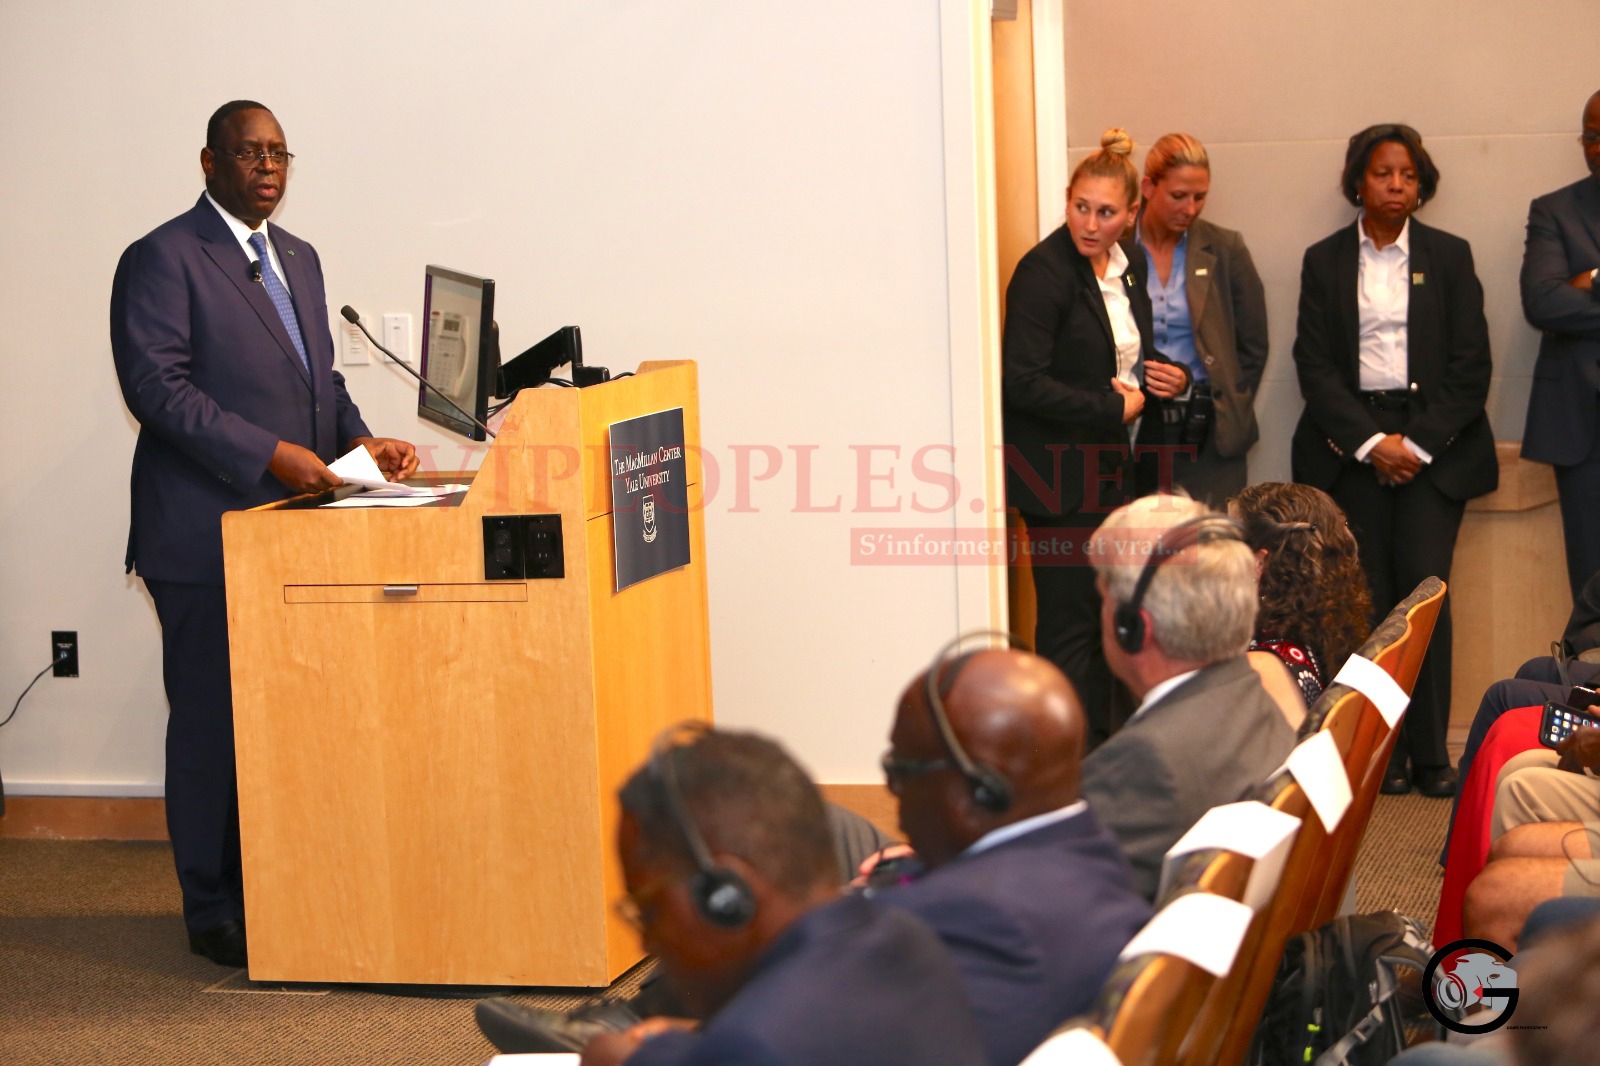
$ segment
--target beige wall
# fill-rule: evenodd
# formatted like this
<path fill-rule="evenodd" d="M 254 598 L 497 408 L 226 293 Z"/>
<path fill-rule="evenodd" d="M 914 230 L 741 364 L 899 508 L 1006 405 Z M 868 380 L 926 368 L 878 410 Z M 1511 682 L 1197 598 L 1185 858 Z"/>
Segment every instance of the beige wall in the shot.
<path fill-rule="evenodd" d="M 1119 125 L 1130 130 L 1140 151 L 1165 132 L 1182 129 L 1202 139 L 1212 155 L 1214 176 L 1207 218 L 1243 232 L 1266 284 L 1272 351 L 1258 405 L 1264 437 L 1250 455 L 1253 480 L 1288 478 L 1288 441 L 1301 407 L 1291 356 L 1301 254 L 1307 246 L 1354 218 L 1336 188 L 1347 137 L 1369 124 L 1404 121 L 1420 130 L 1443 175 L 1438 196 L 1418 217 L 1471 241 L 1484 291 L 1496 366 L 1488 410 L 1498 439 L 1520 439 L 1537 337 L 1521 316 L 1516 283 L 1528 200 L 1585 174 L 1577 138 L 1583 102 L 1600 84 L 1594 41 L 1600 40 L 1600 5 L 1591 0 L 1552 0 L 1529 6 L 1497 0 L 1424 0 L 1417 2 L 1274 0 L 1111 4 L 1098 0 L 1065 0 L 1067 130 L 1072 162 L 1094 147 L 1104 126 Z"/>
<path fill-rule="evenodd" d="M 496 278 L 501 331 L 511 354 L 566 323 L 582 326 L 587 361 L 621 370 L 648 358 L 699 360 L 704 434 L 723 479 L 706 518 L 716 707 L 720 721 L 778 733 L 826 780 L 871 780 L 898 688 L 957 627 L 961 579 L 948 566 L 852 567 L 850 530 L 874 524 L 949 526 L 952 513 L 858 514 L 857 445 L 900 444 L 896 484 L 872 483 L 878 500 L 905 493 L 914 448 L 958 444 L 983 419 L 952 405 L 952 379 L 973 373 L 980 327 L 972 88 L 987 50 L 987 25 L 966 0 L 569 1 L 438 4 L 407 0 L 286 0 L 259 11 L 183 0 L 6 2 L 0 5 L 0 339 L 8 396 L 0 437 L 8 463 L 0 525 L 0 689 L 8 702 L 47 660 L 50 629 L 81 632 L 82 678 L 42 681 L 0 736 L 0 766 L 12 793 L 159 794 L 165 717 L 156 618 L 140 583 L 122 574 L 129 460 L 136 435 L 113 376 L 105 317 L 113 268 L 125 245 L 195 202 L 204 120 L 218 103 L 243 95 L 274 107 L 299 158 L 279 222 L 318 246 L 332 308 L 350 302 L 367 317 L 420 309 L 423 265 L 434 262 Z M 390 367 L 345 367 L 351 389 L 375 431 L 417 439 L 437 467 L 475 465 L 477 453 L 415 419 L 415 388 Z M 782 472 L 736 494 L 736 445 L 778 448 Z M 808 492 L 826 511 L 801 513 L 795 447 L 816 446 Z"/>

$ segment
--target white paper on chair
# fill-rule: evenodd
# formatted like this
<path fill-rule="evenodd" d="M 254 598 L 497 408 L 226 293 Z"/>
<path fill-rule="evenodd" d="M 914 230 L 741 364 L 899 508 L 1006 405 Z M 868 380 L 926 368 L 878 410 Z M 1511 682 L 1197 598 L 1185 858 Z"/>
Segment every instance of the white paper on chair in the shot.
<path fill-rule="evenodd" d="M 1048 1038 L 1022 1062 L 1020 1066 L 1122 1066 L 1121 1062 L 1106 1044 L 1088 1029 L 1071 1029 Z"/>
<path fill-rule="evenodd" d="M 1332 833 L 1352 801 L 1351 785 L 1332 734 L 1320 730 L 1300 743 L 1290 754 L 1284 765 L 1300 785 L 1327 832 Z"/>
<path fill-rule="evenodd" d="M 580 1055 L 575 1053 L 519 1053 L 496 1055 L 487 1060 L 483 1066 L 579 1066 Z"/>
<path fill-rule="evenodd" d="M 1389 727 L 1393 728 L 1407 708 L 1410 698 L 1390 674 L 1379 665 L 1358 655 L 1351 655 L 1334 679 L 1335 683 L 1343 684 L 1367 697 L 1376 707 Z"/>
<path fill-rule="evenodd" d="M 1166 892 L 1169 879 L 1177 869 L 1180 856 L 1207 849 L 1219 849 L 1237 853 L 1254 860 L 1242 901 L 1257 912 L 1275 888 L 1301 820 L 1258 801 L 1243 801 L 1210 808 L 1166 854 L 1158 899 Z"/>
<path fill-rule="evenodd" d="M 1211 893 L 1195 892 L 1177 898 L 1163 907 L 1120 953 L 1119 961 L 1143 954 L 1162 953 L 1180 957 L 1220 978 L 1227 975 L 1254 912 L 1249 906 Z"/>

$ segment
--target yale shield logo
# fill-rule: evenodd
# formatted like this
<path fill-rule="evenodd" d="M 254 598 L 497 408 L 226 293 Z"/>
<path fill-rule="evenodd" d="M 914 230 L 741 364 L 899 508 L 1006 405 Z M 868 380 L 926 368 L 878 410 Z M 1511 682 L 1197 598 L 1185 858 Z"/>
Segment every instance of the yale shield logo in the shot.
<path fill-rule="evenodd" d="M 1446 1029 L 1465 1034 L 1487 1033 L 1502 1027 L 1510 1020 L 1518 999 L 1517 973 L 1509 964 L 1513 954 L 1494 942 L 1478 939 L 1463 939 L 1445 945 L 1432 956 L 1423 976 L 1423 998 L 1430 1012 Z"/>
<path fill-rule="evenodd" d="M 647 543 L 655 542 L 657 535 L 655 504 L 653 495 L 647 493 L 642 499 L 643 540 Z"/>

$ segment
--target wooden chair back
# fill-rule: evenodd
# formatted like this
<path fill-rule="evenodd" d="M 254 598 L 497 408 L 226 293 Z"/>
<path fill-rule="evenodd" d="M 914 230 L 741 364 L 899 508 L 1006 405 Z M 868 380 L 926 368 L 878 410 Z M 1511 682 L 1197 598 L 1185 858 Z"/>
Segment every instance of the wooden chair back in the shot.
<path fill-rule="evenodd" d="M 1308 928 L 1316 928 L 1336 917 L 1346 894 L 1359 849 L 1404 718 L 1392 730 L 1368 700 L 1352 757 L 1346 761 L 1352 788 L 1352 804 L 1330 844 L 1326 880 L 1318 900 L 1310 911 Z M 1380 633 L 1398 623 L 1401 636 L 1375 649 L 1367 657 L 1385 670 L 1408 696 L 1413 692 L 1447 588 L 1436 578 L 1428 578 L 1391 612 Z"/>
<path fill-rule="evenodd" d="M 1191 1025 L 1189 1034 L 1173 1061 L 1183 1064 L 1239 1063 L 1243 1060 L 1270 992 L 1285 944 L 1291 934 L 1300 901 L 1317 870 L 1325 833 L 1301 786 L 1286 771 L 1265 784 L 1256 798 L 1302 821 L 1274 892 L 1252 921 L 1228 976 L 1213 983 Z"/>
<path fill-rule="evenodd" d="M 1217 978 L 1211 973 L 1180 957 L 1159 953 L 1135 956 L 1118 964 L 1104 986 L 1090 1020 L 1125 1066 L 1165 1066 L 1175 1061 L 1179 1047 Z M 1237 901 L 1242 900 L 1255 860 L 1231 851 L 1208 849 L 1185 855 L 1170 888 L 1158 903 L 1158 909 L 1185 895 L 1202 891 Z"/>

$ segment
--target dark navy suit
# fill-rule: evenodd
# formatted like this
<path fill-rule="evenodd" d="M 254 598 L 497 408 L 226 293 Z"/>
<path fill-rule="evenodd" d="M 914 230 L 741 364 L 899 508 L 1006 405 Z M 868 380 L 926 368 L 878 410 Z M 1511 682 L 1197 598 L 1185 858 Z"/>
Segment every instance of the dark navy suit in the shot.
<path fill-rule="evenodd" d="M 948 946 L 965 987 L 991 1066 L 1011 1066 L 1024 1060 L 1061 1022 L 1088 1011 L 1123 947 L 1151 916 L 1151 906 L 1133 890 L 1128 864 L 1115 840 L 1088 809 L 944 866 L 911 883 L 884 891 L 874 899 L 909 911 L 929 925 Z"/>
<path fill-rule="evenodd" d="M 1600 267 L 1600 179 L 1593 175 L 1533 201 L 1530 206 L 1523 263 L 1520 278 L 1523 309 L 1528 322 L 1542 333 L 1534 369 L 1522 450 L 1524 458 L 1555 465 L 1562 512 L 1571 591 L 1575 601 L 1588 578 L 1600 569 L 1600 401 L 1600 285 L 1585 293 L 1568 282 L 1579 273 Z"/>
<path fill-rule="evenodd" d="M 269 224 L 268 233 L 293 300 L 311 372 L 309 376 L 262 284 L 252 280 L 249 258 L 211 202 L 203 195 L 195 207 L 130 245 L 118 263 L 111 300 L 110 329 L 114 359 L 125 402 L 142 427 L 134 453 L 131 483 L 131 524 L 126 561 L 150 589 L 162 627 L 165 682 L 169 705 L 166 791 L 168 823 L 190 932 L 200 932 L 242 916 L 232 718 L 221 542 L 221 514 L 284 498 L 290 492 L 266 470 L 278 440 L 306 447 L 330 463 L 354 437 L 369 435 L 334 363 L 320 262 L 312 246 Z"/>
<path fill-rule="evenodd" d="M 793 924 L 769 948 L 740 992 L 695 1033 L 673 1032 L 647 1039 L 628 1059 L 629 1066 L 780 1066 L 928 1066 L 982 1066 L 986 1058 L 949 955 L 928 927 L 905 913 L 852 895 L 812 911 Z"/>

